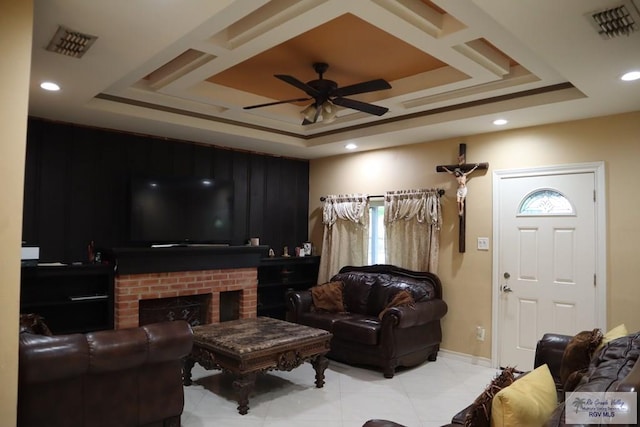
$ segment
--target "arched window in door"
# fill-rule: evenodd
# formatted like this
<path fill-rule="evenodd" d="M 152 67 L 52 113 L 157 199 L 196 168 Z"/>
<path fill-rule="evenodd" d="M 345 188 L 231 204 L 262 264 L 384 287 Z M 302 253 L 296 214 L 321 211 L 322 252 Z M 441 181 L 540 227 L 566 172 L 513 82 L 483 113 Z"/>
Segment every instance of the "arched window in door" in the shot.
<path fill-rule="evenodd" d="M 518 209 L 518 216 L 575 216 L 576 212 L 570 201 L 561 193 L 552 189 L 538 189 L 528 194 L 521 202 Z"/>

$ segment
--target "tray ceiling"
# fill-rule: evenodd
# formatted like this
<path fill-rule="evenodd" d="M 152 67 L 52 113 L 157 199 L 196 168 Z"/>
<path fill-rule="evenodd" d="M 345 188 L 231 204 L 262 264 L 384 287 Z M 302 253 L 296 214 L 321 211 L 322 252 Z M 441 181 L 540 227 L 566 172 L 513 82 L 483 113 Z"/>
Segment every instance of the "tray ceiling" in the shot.
<path fill-rule="evenodd" d="M 356 142 L 362 150 L 468 135 L 495 130 L 491 122 L 500 116 L 508 119 L 510 128 L 640 110 L 639 82 L 619 82 L 619 75 L 633 68 L 640 69 L 639 32 L 604 40 L 594 28 L 589 14 L 622 3 L 602 0 L 539 0 L 535 2 L 507 2 L 496 0 L 451 1 L 389 0 L 298 0 L 154 2 L 138 1 L 87 2 L 80 0 L 53 0 L 35 3 L 30 114 L 37 117 L 124 130 L 293 157 L 313 158 L 343 153 L 345 142 Z M 284 73 L 305 82 L 318 78 L 311 65 L 316 61 L 330 64 L 323 77 L 344 86 L 379 78 L 389 81 L 391 89 L 349 96 L 357 100 L 390 108 L 380 117 L 341 107 L 334 122 L 303 125 L 300 113 L 312 101 L 289 103 L 249 110 L 242 107 L 307 96 L 301 90 L 274 77 Z M 98 37 L 81 58 L 61 55 L 46 49 L 59 26 Z M 45 93 L 37 87 L 42 80 L 56 80 L 63 88 L 57 93 Z"/>

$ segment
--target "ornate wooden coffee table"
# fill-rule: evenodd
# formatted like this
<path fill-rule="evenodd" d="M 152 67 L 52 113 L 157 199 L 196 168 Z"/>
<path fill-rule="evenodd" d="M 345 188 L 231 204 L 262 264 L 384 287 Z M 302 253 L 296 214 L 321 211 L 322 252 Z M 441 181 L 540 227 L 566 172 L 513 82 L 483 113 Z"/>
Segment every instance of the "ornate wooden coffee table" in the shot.
<path fill-rule="evenodd" d="M 186 358 L 184 366 L 184 385 L 191 385 L 191 371 L 196 361 L 206 369 L 219 369 L 230 372 L 236 376 L 233 386 L 237 394 L 238 410 L 241 415 L 248 413 L 248 397 L 254 387 L 257 374 L 271 370 L 291 371 L 306 361 L 310 362 L 315 370 L 315 383 L 317 388 L 322 388 L 324 384 L 324 372 L 328 365 L 328 359 L 324 356 L 330 349 L 331 334 L 323 330 L 265 317 L 256 317 L 193 327 L 194 344 L 191 354 Z"/>

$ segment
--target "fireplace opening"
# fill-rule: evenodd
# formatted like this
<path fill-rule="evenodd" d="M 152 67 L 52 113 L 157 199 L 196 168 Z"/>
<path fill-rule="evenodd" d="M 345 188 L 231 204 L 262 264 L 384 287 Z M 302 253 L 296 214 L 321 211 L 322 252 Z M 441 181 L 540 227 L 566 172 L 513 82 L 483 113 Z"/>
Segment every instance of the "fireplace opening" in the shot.
<path fill-rule="evenodd" d="M 223 322 L 231 320 L 236 320 L 240 318 L 240 299 L 241 291 L 228 291 L 220 293 L 220 322 Z"/>
<path fill-rule="evenodd" d="M 212 294 L 207 294 L 140 300 L 139 303 L 139 325 L 141 326 L 153 323 L 177 320 L 185 320 L 192 326 L 207 324 L 207 316 Z"/>

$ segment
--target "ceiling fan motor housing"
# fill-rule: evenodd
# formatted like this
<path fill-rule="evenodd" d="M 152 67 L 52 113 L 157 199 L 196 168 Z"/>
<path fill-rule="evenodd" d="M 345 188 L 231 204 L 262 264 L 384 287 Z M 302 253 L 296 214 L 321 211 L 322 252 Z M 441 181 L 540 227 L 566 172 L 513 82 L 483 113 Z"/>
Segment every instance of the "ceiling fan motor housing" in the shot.
<path fill-rule="evenodd" d="M 307 85 L 315 89 L 320 92 L 319 96 L 315 100 L 315 104 L 320 105 L 329 100 L 329 96 L 331 92 L 335 90 L 338 86 L 336 82 L 331 80 L 323 79 L 318 79 L 307 82 Z"/>

